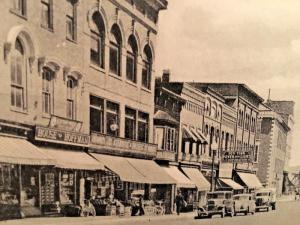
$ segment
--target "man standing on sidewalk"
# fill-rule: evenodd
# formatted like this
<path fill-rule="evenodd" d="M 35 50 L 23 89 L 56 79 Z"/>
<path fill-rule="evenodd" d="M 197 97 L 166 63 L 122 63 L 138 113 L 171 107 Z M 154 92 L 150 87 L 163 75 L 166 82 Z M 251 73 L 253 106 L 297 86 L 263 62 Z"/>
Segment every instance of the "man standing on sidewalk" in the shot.
<path fill-rule="evenodd" d="M 180 213 L 182 206 L 184 202 L 184 200 L 180 190 L 179 189 L 175 198 L 176 209 L 177 215 L 180 215 Z"/>

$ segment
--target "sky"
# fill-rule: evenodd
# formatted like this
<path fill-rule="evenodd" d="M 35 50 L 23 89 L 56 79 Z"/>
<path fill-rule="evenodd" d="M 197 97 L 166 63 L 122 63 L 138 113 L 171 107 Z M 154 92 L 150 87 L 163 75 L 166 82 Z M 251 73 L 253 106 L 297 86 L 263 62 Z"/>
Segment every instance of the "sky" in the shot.
<path fill-rule="evenodd" d="M 293 138 L 291 165 L 300 165 L 300 125 L 300 12 L 300 0 L 228 0 L 224 2 L 217 0 L 169 0 L 168 10 L 160 11 L 158 39 L 156 53 L 156 66 L 157 74 L 161 75 L 163 68 L 171 69 L 171 80 L 176 81 L 223 82 L 238 82 L 245 83 L 262 97 L 267 100 L 269 88 L 271 90 L 271 100 L 295 100 L 295 113 L 294 117 L 295 123 Z"/>

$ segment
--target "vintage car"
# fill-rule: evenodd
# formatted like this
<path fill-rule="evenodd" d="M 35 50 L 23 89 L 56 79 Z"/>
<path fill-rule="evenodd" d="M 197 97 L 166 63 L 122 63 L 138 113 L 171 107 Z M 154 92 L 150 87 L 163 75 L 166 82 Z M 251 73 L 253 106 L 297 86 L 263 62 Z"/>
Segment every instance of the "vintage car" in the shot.
<path fill-rule="evenodd" d="M 249 213 L 255 214 L 256 206 L 255 201 L 253 195 L 249 194 L 238 194 L 233 196 L 234 210 L 235 215 L 238 213 L 243 213 L 246 215 Z"/>
<path fill-rule="evenodd" d="M 211 217 L 214 215 L 219 215 L 223 217 L 227 215 L 233 216 L 234 212 L 232 196 L 233 195 L 231 191 L 215 191 L 213 192 L 209 192 L 207 195 L 207 201 L 205 206 L 202 206 L 198 207 L 197 211 L 198 215 L 198 218 L 207 217 Z"/>
<path fill-rule="evenodd" d="M 258 211 L 262 209 L 269 211 L 270 207 L 274 210 L 276 209 L 276 189 L 266 188 L 262 189 L 260 189 L 255 192 L 256 207 L 256 211 Z"/>

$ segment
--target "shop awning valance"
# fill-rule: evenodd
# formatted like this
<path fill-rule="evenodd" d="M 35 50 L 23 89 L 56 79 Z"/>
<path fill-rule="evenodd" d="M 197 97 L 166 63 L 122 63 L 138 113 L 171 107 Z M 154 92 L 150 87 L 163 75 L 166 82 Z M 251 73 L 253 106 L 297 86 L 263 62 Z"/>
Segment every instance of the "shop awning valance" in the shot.
<path fill-rule="evenodd" d="M 50 157 L 47 155 L 37 147 L 25 139 L 19 138 L 8 137 L 4 136 L 0 136 L 0 162 L 5 163 L 17 164 L 26 165 L 54 165 L 54 160 Z"/>
<path fill-rule="evenodd" d="M 168 167 L 162 167 L 176 182 L 176 186 L 180 188 L 196 188 L 196 184 L 193 182 L 187 177 L 175 166 L 172 166 Z"/>
<path fill-rule="evenodd" d="M 59 168 L 66 169 L 90 170 L 96 171 L 97 170 L 105 170 L 105 169 L 104 165 L 96 160 L 88 154 L 82 151 L 78 150 L 65 150 L 61 149 L 45 148 L 41 148 L 42 151 L 46 154 L 54 158 L 55 160 L 55 166 Z"/>
<path fill-rule="evenodd" d="M 128 162 L 142 174 L 143 174 L 148 182 L 146 183 L 157 184 L 174 184 L 177 182 L 167 173 L 157 164 L 152 160 L 138 159 L 131 158 L 127 158 Z"/>
<path fill-rule="evenodd" d="M 249 173 L 237 172 L 239 173 L 237 173 L 240 178 L 245 185 L 250 189 L 257 189 L 262 187 L 262 184 L 261 183 L 255 174 Z"/>
<path fill-rule="evenodd" d="M 109 169 L 118 175 L 122 181 L 140 183 L 147 183 L 147 181 L 146 177 L 142 174 L 127 161 L 126 158 L 122 157 L 106 155 L 102 154 L 92 153 L 90 154 L 97 160 L 103 164 Z"/>
<path fill-rule="evenodd" d="M 210 184 L 207 180 L 199 170 L 200 169 L 195 168 L 191 168 L 183 167 L 182 169 L 184 172 L 189 178 L 192 181 L 196 184 L 198 191 L 206 191 L 210 190 Z"/>
<path fill-rule="evenodd" d="M 233 189 L 234 190 L 241 190 L 245 188 L 231 179 L 227 178 L 220 178 L 221 185 L 222 187 L 225 183 L 225 186 L 227 186 Z"/>
<path fill-rule="evenodd" d="M 163 169 L 152 160 L 139 159 L 124 157 L 113 156 L 94 153 L 90 154 L 104 164 L 107 168 L 111 170 L 118 175 L 122 181 L 133 182 L 137 183 L 160 184 L 174 184 L 177 182 L 173 178 L 166 173 Z"/>
<path fill-rule="evenodd" d="M 192 140 L 196 142 L 198 141 L 198 139 L 187 127 L 183 126 L 182 129 L 182 137 L 183 139 L 187 139 Z"/>

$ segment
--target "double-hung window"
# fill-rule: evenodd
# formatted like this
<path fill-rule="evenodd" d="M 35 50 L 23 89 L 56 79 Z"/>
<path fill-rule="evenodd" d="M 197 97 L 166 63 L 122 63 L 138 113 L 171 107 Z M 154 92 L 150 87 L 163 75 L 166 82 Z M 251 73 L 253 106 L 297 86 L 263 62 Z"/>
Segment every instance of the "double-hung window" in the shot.
<path fill-rule="evenodd" d="M 121 37 L 121 33 L 117 25 L 116 24 L 112 26 L 111 33 L 110 47 L 109 56 L 109 68 L 111 73 L 116 75 L 121 76 L 121 45 L 122 41 Z"/>
<path fill-rule="evenodd" d="M 115 136 L 119 136 L 119 106 L 117 103 L 109 102 L 111 101 L 106 101 L 106 132 L 108 135 Z"/>
<path fill-rule="evenodd" d="M 151 79 L 152 73 L 152 53 L 150 48 L 147 44 L 146 47 L 144 49 L 143 65 L 142 70 L 142 86 L 148 89 L 151 89 Z"/>
<path fill-rule="evenodd" d="M 13 9 L 14 11 L 22 16 L 26 16 L 27 12 L 26 13 L 27 9 L 27 0 L 12 0 L 13 2 Z"/>
<path fill-rule="evenodd" d="M 128 40 L 128 47 L 126 59 L 126 76 L 127 80 L 131 81 L 134 83 L 136 83 L 136 78 L 137 60 L 137 45 L 135 39 L 133 35 L 131 35 Z"/>
<path fill-rule="evenodd" d="M 15 44 L 15 48 L 12 54 L 11 61 L 11 106 L 18 109 L 23 110 L 26 108 L 26 59 L 24 49 L 22 44 L 20 40 L 17 37 Z"/>
<path fill-rule="evenodd" d="M 149 115 L 145 113 L 141 112 L 139 112 L 138 115 L 138 141 L 144 142 L 148 142 L 149 130 Z"/>
<path fill-rule="evenodd" d="M 136 110 L 134 110 L 130 108 L 126 107 L 125 110 L 125 138 L 131 139 L 134 140 L 136 139 Z"/>
<path fill-rule="evenodd" d="M 90 96 L 90 131 L 93 132 L 93 131 L 95 132 L 104 133 L 104 100 L 100 98 L 94 96 Z"/>
<path fill-rule="evenodd" d="M 43 114 L 50 115 L 52 112 L 52 106 L 53 80 L 53 73 L 50 69 L 46 68 L 44 68 L 42 75 L 42 108 Z"/>
<path fill-rule="evenodd" d="M 53 29 L 53 0 L 41 0 L 42 14 L 42 21 L 41 23 L 43 27 L 49 29 Z"/>
<path fill-rule="evenodd" d="M 76 80 L 72 77 L 69 76 L 67 80 L 67 100 L 66 105 L 67 103 L 67 108 L 66 112 L 67 118 L 72 119 L 74 120 L 76 116 L 75 110 L 76 112 L 76 90 L 77 84 Z"/>
<path fill-rule="evenodd" d="M 67 39 L 72 41 L 76 41 L 77 23 L 77 4 L 75 0 L 67 0 L 68 4 L 66 18 L 66 37 Z"/>

